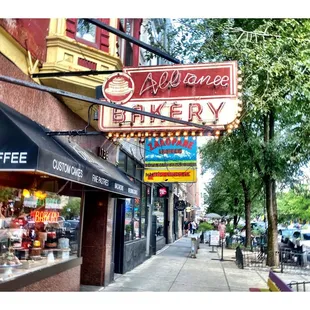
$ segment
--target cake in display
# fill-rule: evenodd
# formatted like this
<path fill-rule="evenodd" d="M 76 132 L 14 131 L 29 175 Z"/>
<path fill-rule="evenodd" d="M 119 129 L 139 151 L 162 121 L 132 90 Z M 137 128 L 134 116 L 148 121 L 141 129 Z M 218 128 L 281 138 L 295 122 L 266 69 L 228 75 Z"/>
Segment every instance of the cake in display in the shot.
<path fill-rule="evenodd" d="M 60 238 L 58 241 L 58 248 L 61 249 L 68 249 L 69 247 L 69 239 L 67 238 Z"/>
<path fill-rule="evenodd" d="M 56 232 L 54 231 L 49 231 L 51 232 L 47 232 L 47 239 L 45 243 L 45 247 L 48 248 L 57 248 L 57 239 Z"/>
<path fill-rule="evenodd" d="M 20 266 L 21 264 L 21 263 L 18 258 L 14 255 L 14 249 L 12 248 L 10 248 L 8 252 L 5 253 L 0 256 L 0 267 L 9 267 Z"/>
<path fill-rule="evenodd" d="M 42 252 L 41 248 L 31 248 L 30 251 L 30 257 L 34 257 L 41 256 L 41 250 Z"/>
<path fill-rule="evenodd" d="M 127 81 L 122 77 L 117 77 L 119 78 L 115 78 L 109 83 L 108 88 L 104 89 L 106 90 L 104 91 L 110 95 L 120 96 L 128 94 L 131 90 L 132 92 L 132 88 L 130 88 Z"/>

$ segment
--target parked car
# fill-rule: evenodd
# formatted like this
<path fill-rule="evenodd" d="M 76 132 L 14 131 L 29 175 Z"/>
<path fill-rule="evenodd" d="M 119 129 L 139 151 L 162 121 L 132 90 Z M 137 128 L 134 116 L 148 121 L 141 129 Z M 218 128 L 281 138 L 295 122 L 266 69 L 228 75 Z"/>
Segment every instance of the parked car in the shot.
<path fill-rule="evenodd" d="M 299 230 L 293 229 L 283 228 L 285 229 L 279 229 L 278 232 L 278 242 L 284 242 L 285 240 L 285 239 L 293 241 L 292 240 L 293 235 L 296 231 L 300 231 Z"/>
<path fill-rule="evenodd" d="M 310 230 L 300 230 L 293 232 L 292 241 L 293 243 L 299 246 L 303 246 L 304 249 L 310 250 Z"/>
<path fill-rule="evenodd" d="M 251 229 L 254 230 L 264 230 L 264 232 L 268 227 L 267 221 L 266 223 L 264 222 L 251 222 Z"/>
<path fill-rule="evenodd" d="M 64 223 L 65 232 L 65 236 L 71 240 L 73 240 L 77 239 L 78 230 L 79 230 L 80 221 L 76 220 L 66 220 Z"/>

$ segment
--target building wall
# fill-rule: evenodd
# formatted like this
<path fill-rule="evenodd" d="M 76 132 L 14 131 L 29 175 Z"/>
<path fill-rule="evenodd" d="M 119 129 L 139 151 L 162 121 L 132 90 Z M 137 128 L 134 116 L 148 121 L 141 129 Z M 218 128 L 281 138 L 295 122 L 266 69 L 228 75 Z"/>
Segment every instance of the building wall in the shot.
<path fill-rule="evenodd" d="M 75 292 L 80 291 L 80 266 L 71 269 L 45 279 L 37 282 L 16 291 L 25 292 Z"/>
<path fill-rule="evenodd" d="M 133 269 L 145 261 L 147 258 L 145 254 L 146 244 L 146 238 L 138 240 L 137 240 L 127 243 L 124 244 L 124 252 L 123 269 L 123 273 L 125 273 Z"/>
<path fill-rule="evenodd" d="M 25 50 L 29 50 L 36 60 L 37 58 L 42 62 L 46 60 L 46 37 L 48 33 L 50 19 L 46 19 L 42 18 L 43 19 L 0 19 L 0 24 Z"/>
<path fill-rule="evenodd" d="M 81 119 L 78 115 L 74 114 L 67 106 L 62 103 L 49 93 L 15 85 L 10 83 L 0 82 L 0 100 L 31 119 L 51 130 L 59 131 L 58 130 L 64 131 L 76 129 L 84 129 L 87 123 Z M 97 152 L 97 147 L 103 144 L 107 147 L 109 147 L 109 161 L 115 162 L 116 150 L 116 146 L 115 146 L 103 136 L 98 136 L 90 137 L 82 136 L 73 138 L 71 138 L 82 146 L 95 152 Z M 22 80 L 32 82 L 32 80 L 10 61 L 0 53 L 0 74 Z M 52 116 L 51 111 L 53 111 Z"/>
<path fill-rule="evenodd" d="M 157 238 L 156 241 L 156 251 L 158 251 L 162 249 L 164 247 L 165 247 L 167 242 L 165 237 L 160 237 L 162 238 Z M 171 242 L 173 242 L 172 240 Z"/>

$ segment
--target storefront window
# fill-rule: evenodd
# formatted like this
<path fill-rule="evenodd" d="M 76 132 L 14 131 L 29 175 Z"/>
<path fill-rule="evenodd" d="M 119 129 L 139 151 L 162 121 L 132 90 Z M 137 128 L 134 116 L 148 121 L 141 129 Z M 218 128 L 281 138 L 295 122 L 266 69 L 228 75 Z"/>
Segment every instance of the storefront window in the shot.
<path fill-rule="evenodd" d="M 163 201 L 156 201 L 154 204 L 154 208 L 153 215 L 156 215 L 157 219 L 156 229 L 156 233 L 157 237 L 165 235 L 164 234 L 164 205 Z"/>
<path fill-rule="evenodd" d="M 125 241 L 129 241 L 132 240 L 133 234 L 133 226 L 132 228 L 133 218 L 132 216 L 133 212 L 133 199 L 129 198 L 128 197 L 125 201 L 125 229 L 124 233 L 125 237 Z"/>
<path fill-rule="evenodd" d="M 139 239 L 140 237 L 140 204 L 141 200 L 139 198 L 135 198 L 137 199 L 134 199 L 135 204 L 134 209 L 134 218 L 133 216 L 134 222 L 134 239 Z"/>
<path fill-rule="evenodd" d="M 156 235 L 159 237 L 164 236 L 164 232 L 165 208 L 167 198 L 163 197 L 168 194 L 167 193 L 167 189 L 165 188 L 165 192 L 159 191 L 165 187 L 154 187 L 154 193 L 153 191 L 154 198 L 154 202 L 153 215 L 156 215 L 157 219 Z M 164 192 L 166 194 L 163 196 Z"/>
<path fill-rule="evenodd" d="M 40 267 L 58 263 L 78 255 L 80 235 L 80 198 L 76 198 L 56 195 L 57 194 L 38 191 L 22 190 L 0 187 L 0 282 L 6 281 L 32 271 Z"/>
<path fill-rule="evenodd" d="M 128 157 L 127 160 L 127 172 L 129 175 L 134 177 L 135 175 L 135 164 L 134 160 Z"/>
<path fill-rule="evenodd" d="M 141 165 L 137 165 L 136 168 L 136 179 L 141 180 L 143 179 L 143 167 Z"/>
<path fill-rule="evenodd" d="M 119 161 L 118 168 L 121 169 L 122 171 L 126 171 L 126 154 L 120 151 L 119 154 L 119 158 L 118 163 Z"/>
<path fill-rule="evenodd" d="M 130 180 L 136 183 L 140 187 L 141 193 L 141 198 L 137 199 L 126 199 L 125 206 L 125 241 L 129 241 L 141 238 L 145 238 L 146 234 L 146 217 L 147 197 L 146 186 L 142 183 L 143 171 L 143 166 L 138 162 L 134 159 L 129 156 L 124 152 L 120 151 L 119 156 L 119 163 L 118 167 L 126 173 Z"/>

